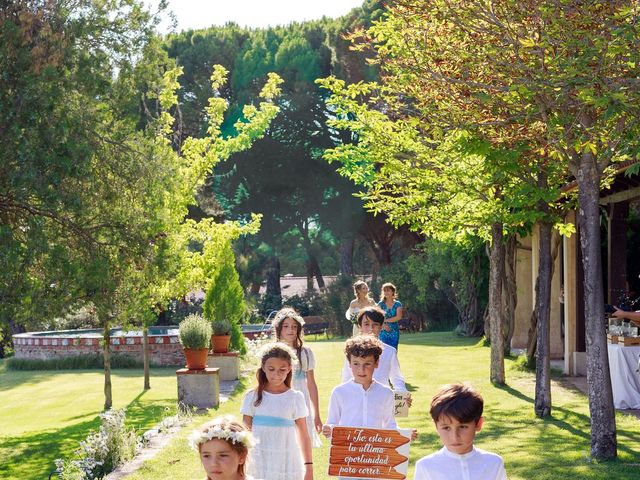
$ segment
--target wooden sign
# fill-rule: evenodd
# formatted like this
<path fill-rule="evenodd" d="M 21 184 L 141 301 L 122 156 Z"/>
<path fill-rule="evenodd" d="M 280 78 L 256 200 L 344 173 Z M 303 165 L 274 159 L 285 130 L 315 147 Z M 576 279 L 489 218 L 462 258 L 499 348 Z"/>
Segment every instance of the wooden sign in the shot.
<path fill-rule="evenodd" d="M 395 398 L 395 412 L 394 417 L 408 417 L 409 410 L 409 406 L 407 401 L 410 395 L 410 392 L 394 392 Z"/>
<path fill-rule="evenodd" d="M 332 433 L 330 455 L 329 476 L 354 477 L 355 478 L 405 480 L 407 475 L 411 429 L 390 430 L 355 427 L 334 427 Z"/>

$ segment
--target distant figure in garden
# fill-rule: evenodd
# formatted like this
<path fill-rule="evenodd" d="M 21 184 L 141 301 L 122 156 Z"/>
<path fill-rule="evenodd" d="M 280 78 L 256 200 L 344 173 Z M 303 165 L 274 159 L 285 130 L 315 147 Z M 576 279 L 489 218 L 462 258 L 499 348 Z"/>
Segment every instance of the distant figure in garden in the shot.
<path fill-rule="evenodd" d="M 483 399 L 479 392 L 469 385 L 457 383 L 442 386 L 432 399 L 430 413 L 443 446 L 441 450 L 419 460 L 416 465 L 414 480 L 458 480 L 462 479 L 507 480 L 503 460 L 499 455 L 481 450 L 474 446 L 474 438 L 483 426 Z"/>
<path fill-rule="evenodd" d="M 382 350 L 377 367 L 374 373 L 374 379 L 386 386 L 391 386 L 395 392 L 407 392 L 407 391 L 395 348 L 383 343 L 382 344 Z M 361 335 L 370 335 L 378 339 L 381 332 L 384 321 L 384 312 L 379 308 L 375 306 L 363 308 L 358 315 L 357 322 Z M 346 360 L 342 372 L 342 381 L 345 382 L 352 378 L 352 371 L 348 362 Z M 409 396 L 408 401 L 410 405 L 411 400 Z"/>
<path fill-rule="evenodd" d="M 199 454 L 202 465 L 207 475 L 206 480 L 255 480 L 244 473 L 250 449 L 255 445 L 255 441 L 250 431 L 246 427 L 231 416 L 223 416 L 206 423 L 192 433 L 189 437 L 189 443 Z"/>
<path fill-rule="evenodd" d="M 260 365 L 257 372 L 258 387 L 247 392 L 243 400 L 241 411 L 245 425 L 253 432 L 258 441 L 248 465 L 248 472 L 255 477 L 266 480 L 313 480 L 313 467 L 310 438 L 307 429 L 308 410 L 306 406 L 304 396 L 301 392 L 291 389 L 292 371 L 296 361 L 295 351 L 285 344 L 279 342 L 266 344 L 259 353 Z"/>
<path fill-rule="evenodd" d="M 397 288 L 391 283 L 383 283 L 381 290 L 381 299 L 377 304 L 385 312 L 385 320 L 382 331 L 380 333 L 380 340 L 386 344 L 391 346 L 397 350 L 399 341 L 399 320 L 402 319 L 403 310 L 402 304 L 396 298 Z"/>
<path fill-rule="evenodd" d="M 351 301 L 349 307 L 344 316 L 353 324 L 352 335 L 354 336 L 359 334 L 359 328 L 356 320 L 359 311 L 366 307 L 375 305 L 375 301 L 369 296 L 369 288 L 366 282 L 360 280 L 353 283 L 353 288 L 355 299 Z"/>
<path fill-rule="evenodd" d="M 293 373 L 292 388 L 303 393 L 309 414 L 307 418 L 307 428 L 313 447 L 321 447 L 321 441 L 318 433 L 322 432 L 322 422 L 319 411 L 319 402 L 318 389 L 314 375 L 314 371 L 316 363 L 314 355 L 311 349 L 303 344 L 303 333 L 304 319 L 292 308 L 283 308 L 277 312 L 272 323 L 277 341 L 281 341 L 294 349 L 297 355 L 298 363 Z"/>

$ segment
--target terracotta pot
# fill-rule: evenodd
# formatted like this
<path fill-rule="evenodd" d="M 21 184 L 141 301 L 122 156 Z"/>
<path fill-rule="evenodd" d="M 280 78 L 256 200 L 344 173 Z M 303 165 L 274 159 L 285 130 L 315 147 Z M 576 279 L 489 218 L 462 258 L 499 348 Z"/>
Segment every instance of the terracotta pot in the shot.
<path fill-rule="evenodd" d="M 202 349 L 184 349 L 184 352 L 186 360 L 186 368 L 193 370 L 204 370 L 207 366 L 208 348 Z"/>
<path fill-rule="evenodd" d="M 212 335 L 211 343 L 212 347 L 214 353 L 228 353 L 231 337 L 231 335 Z"/>

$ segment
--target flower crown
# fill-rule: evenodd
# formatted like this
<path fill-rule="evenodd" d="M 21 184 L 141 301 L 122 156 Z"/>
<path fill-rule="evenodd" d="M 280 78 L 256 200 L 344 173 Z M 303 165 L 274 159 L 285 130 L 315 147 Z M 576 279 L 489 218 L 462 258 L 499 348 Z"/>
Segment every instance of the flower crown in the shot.
<path fill-rule="evenodd" d="M 248 449 L 254 447 L 257 442 L 249 430 L 237 431 L 221 428 L 223 427 L 217 425 L 208 428 L 204 431 L 200 430 L 194 430 L 188 438 L 189 443 L 192 448 L 197 451 L 199 446 L 211 440 L 216 439 L 224 440 L 236 444 L 242 444 Z"/>
<path fill-rule="evenodd" d="M 282 308 L 276 315 L 272 322 L 272 326 L 274 329 L 278 327 L 281 322 L 288 318 L 292 318 L 298 322 L 302 328 L 304 326 L 305 322 L 301 315 L 293 308 Z"/>

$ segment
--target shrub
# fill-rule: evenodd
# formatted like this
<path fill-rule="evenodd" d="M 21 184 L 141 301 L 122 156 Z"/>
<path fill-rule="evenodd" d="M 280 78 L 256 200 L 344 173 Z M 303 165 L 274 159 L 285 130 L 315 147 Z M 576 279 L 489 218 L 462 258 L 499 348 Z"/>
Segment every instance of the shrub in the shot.
<path fill-rule="evenodd" d="M 328 287 L 323 295 L 322 299 L 325 306 L 323 309 L 323 316 L 326 321 L 330 322 L 331 330 L 341 335 L 350 335 L 352 331 L 352 323 L 345 318 L 345 313 L 349 306 L 350 302 L 353 298 L 353 292 L 352 288 L 353 278 L 340 275 L 334 282 L 332 282 Z"/>
<path fill-rule="evenodd" d="M 102 354 L 97 353 L 90 355 L 79 355 L 67 357 L 61 357 L 49 359 L 27 359 L 9 358 L 6 362 L 8 369 L 18 371 L 47 370 L 64 370 L 87 369 L 103 369 L 104 365 L 104 358 Z M 138 368 L 142 368 L 142 361 L 130 356 L 124 355 L 112 355 L 110 363 L 112 369 Z"/>
<path fill-rule="evenodd" d="M 231 334 L 230 349 L 245 354 L 247 350 L 243 333 L 240 326 L 240 322 L 246 314 L 247 310 L 244 297 L 244 292 L 239 280 L 239 276 L 235 268 L 235 258 L 230 244 L 226 243 L 219 255 L 219 263 L 214 273 L 211 284 L 206 294 L 203 306 L 203 314 L 206 319 L 211 322 L 222 319 L 226 319 L 231 322 Z"/>
<path fill-rule="evenodd" d="M 214 335 L 229 335 L 232 330 L 232 324 L 229 320 L 225 319 L 221 319 L 212 321 L 212 330 Z"/>
<path fill-rule="evenodd" d="M 196 314 L 191 314 L 184 319 L 179 325 L 179 340 L 184 349 L 201 349 L 208 348 L 211 340 L 212 330 L 211 324 L 201 316 Z"/>
<path fill-rule="evenodd" d="M 58 459 L 55 461 L 59 477 L 64 480 L 89 480 L 102 478 L 113 470 L 119 465 L 131 459 L 135 456 L 137 445 L 137 439 L 133 430 L 125 427 L 125 411 L 112 409 L 100 415 L 102 424 L 99 431 L 90 433 L 84 441 L 80 443 L 80 448 L 76 450 L 72 459 L 66 460 Z"/>

